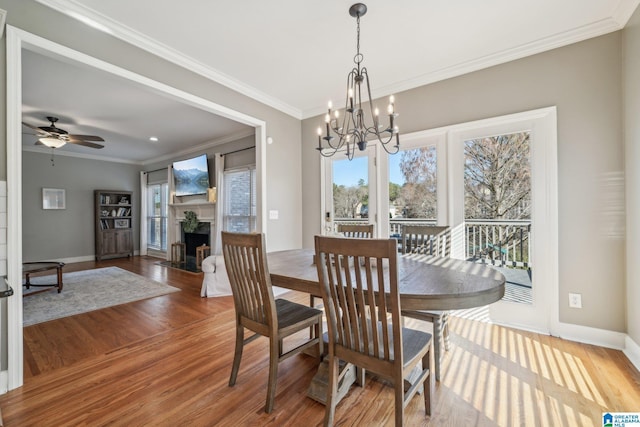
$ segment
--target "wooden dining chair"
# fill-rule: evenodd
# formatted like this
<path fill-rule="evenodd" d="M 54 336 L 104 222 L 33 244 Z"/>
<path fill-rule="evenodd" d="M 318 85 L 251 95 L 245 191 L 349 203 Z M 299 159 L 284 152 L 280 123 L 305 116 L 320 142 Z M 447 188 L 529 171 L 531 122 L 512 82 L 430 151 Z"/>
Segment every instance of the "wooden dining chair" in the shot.
<path fill-rule="evenodd" d="M 329 384 L 327 393 L 324 426 L 331 426 L 334 420 L 338 383 L 339 360 L 350 363 L 376 374 L 393 385 L 395 397 L 395 426 L 402 426 L 405 406 L 420 388 L 424 388 L 424 402 L 426 414 L 431 415 L 432 378 L 431 359 L 432 335 L 427 333 L 402 327 L 398 286 L 397 243 L 395 239 L 356 239 L 315 236 L 315 246 L 318 274 L 326 313 L 328 329 Z M 419 374 L 405 393 L 405 379 L 421 363 Z"/>
<path fill-rule="evenodd" d="M 411 225 L 403 227 L 402 242 L 403 253 L 408 253 L 423 254 L 435 256 L 446 257 L 450 257 L 450 238 L 449 227 L 443 226 L 432 226 Z M 449 322 L 449 311 L 437 310 L 403 310 L 402 315 L 406 317 L 412 318 L 429 322 L 433 324 L 434 338 L 435 376 L 436 380 L 440 382 L 441 372 L 442 347 L 448 352 L 450 346 L 448 322 Z"/>
<path fill-rule="evenodd" d="M 338 224 L 338 233 L 341 233 L 344 237 L 353 238 L 374 238 L 374 224 Z M 310 295 L 310 306 L 315 307 L 315 297 L 312 295 Z"/>
<path fill-rule="evenodd" d="M 266 256 L 264 234 L 255 232 L 250 234 L 222 232 L 222 250 L 234 300 L 236 316 L 236 337 L 235 352 L 229 386 L 235 385 L 244 345 L 260 336 L 269 337 L 269 374 L 265 412 L 270 413 L 274 406 L 278 365 L 282 361 L 314 345 L 319 345 L 318 358 L 321 359 L 323 352 L 322 327 L 322 311 L 283 299 L 274 299 Z M 293 349 L 284 352 L 283 339 L 297 332 L 314 326 L 315 334 Z M 255 334 L 245 339 L 244 328 L 254 331 Z"/>
<path fill-rule="evenodd" d="M 343 237 L 360 238 L 374 238 L 374 224 L 338 224 L 338 232 L 345 236 Z"/>

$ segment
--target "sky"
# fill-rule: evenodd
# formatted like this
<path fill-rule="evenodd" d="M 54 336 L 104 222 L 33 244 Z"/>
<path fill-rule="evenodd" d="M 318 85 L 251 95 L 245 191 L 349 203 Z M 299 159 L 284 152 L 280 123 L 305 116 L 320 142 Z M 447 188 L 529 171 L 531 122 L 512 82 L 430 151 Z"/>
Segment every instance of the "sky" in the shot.
<path fill-rule="evenodd" d="M 351 186 L 357 186 L 359 178 L 363 178 L 367 183 L 367 157 L 357 157 L 350 161 L 347 159 L 333 161 L 333 169 L 334 183 L 338 185 Z M 389 155 L 390 182 L 402 185 L 405 182 L 399 166 L 401 157 L 400 155 Z"/>

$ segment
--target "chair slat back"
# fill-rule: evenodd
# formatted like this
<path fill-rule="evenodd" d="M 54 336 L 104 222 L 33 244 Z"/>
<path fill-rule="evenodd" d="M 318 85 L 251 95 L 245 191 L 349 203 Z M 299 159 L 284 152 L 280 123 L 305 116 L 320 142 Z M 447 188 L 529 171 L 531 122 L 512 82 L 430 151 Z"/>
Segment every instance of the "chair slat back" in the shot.
<path fill-rule="evenodd" d="M 450 257 L 451 244 L 450 230 L 448 226 L 408 225 L 404 225 L 402 233 L 402 254 L 413 253 L 417 253 L 443 257 Z"/>
<path fill-rule="evenodd" d="M 338 232 L 343 234 L 345 237 L 358 238 L 373 238 L 374 234 L 374 224 L 338 224 Z"/>
<path fill-rule="evenodd" d="M 222 232 L 222 250 L 235 304 L 236 314 L 239 318 L 245 318 L 257 323 L 265 325 L 270 329 L 275 329 L 278 325 L 274 321 L 277 317 L 270 277 L 267 265 L 264 233 L 238 233 Z"/>
<path fill-rule="evenodd" d="M 341 349 L 347 350 L 385 361 L 393 362 L 394 358 L 398 358 L 402 366 L 402 344 L 398 282 L 396 239 L 364 239 L 340 238 L 316 236 L 315 241 L 317 266 L 328 323 L 328 332 L 335 340 L 335 351 L 339 358 Z M 365 362 L 362 367 L 367 367 Z"/>

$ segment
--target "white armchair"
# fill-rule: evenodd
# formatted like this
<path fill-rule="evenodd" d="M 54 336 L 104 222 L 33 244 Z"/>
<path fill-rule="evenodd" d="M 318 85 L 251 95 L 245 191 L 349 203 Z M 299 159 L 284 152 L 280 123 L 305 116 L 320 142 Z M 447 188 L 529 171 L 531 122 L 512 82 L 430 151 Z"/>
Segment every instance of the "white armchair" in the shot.
<path fill-rule="evenodd" d="M 213 255 L 207 257 L 203 260 L 201 269 L 203 270 L 204 276 L 201 292 L 201 297 L 214 297 L 231 295 L 231 289 L 223 257 Z"/>

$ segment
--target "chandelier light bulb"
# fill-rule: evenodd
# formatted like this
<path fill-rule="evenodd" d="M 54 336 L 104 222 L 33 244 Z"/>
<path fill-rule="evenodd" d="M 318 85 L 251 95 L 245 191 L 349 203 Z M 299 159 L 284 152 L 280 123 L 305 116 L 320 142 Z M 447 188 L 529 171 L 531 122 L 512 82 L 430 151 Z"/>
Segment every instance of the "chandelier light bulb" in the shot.
<path fill-rule="evenodd" d="M 331 99 L 328 103 L 328 109 L 331 110 L 333 106 Z"/>

